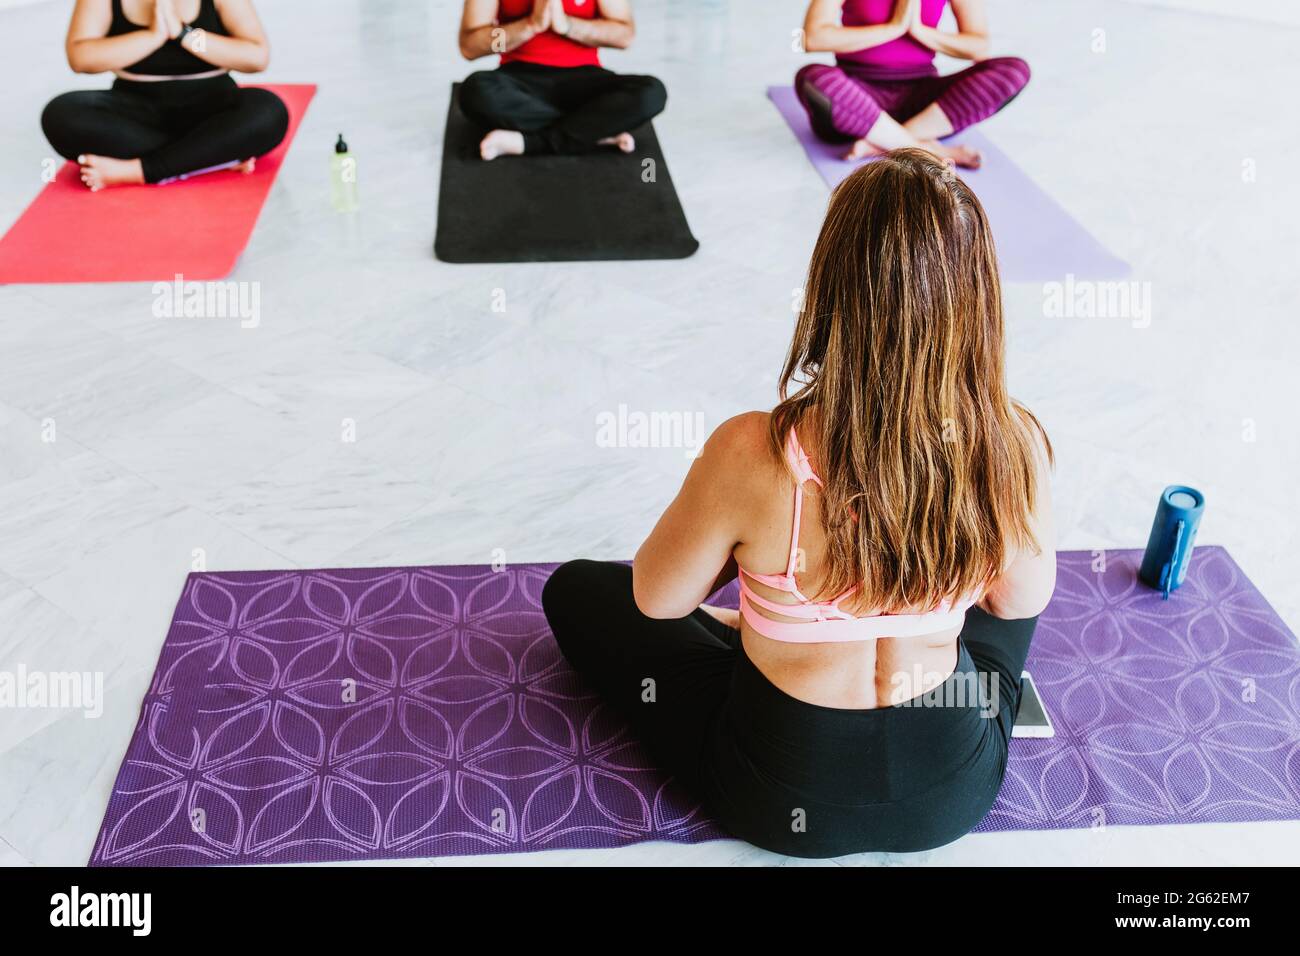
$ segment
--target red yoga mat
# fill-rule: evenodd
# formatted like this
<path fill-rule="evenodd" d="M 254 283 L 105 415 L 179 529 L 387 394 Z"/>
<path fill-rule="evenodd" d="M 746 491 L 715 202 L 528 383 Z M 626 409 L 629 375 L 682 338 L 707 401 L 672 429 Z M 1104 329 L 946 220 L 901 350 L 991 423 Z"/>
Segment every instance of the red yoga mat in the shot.
<path fill-rule="evenodd" d="M 265 85 L 282 98 L 289 110 L 290 124 L 282 144 L 258 160 L 255 171 L 247 175 L 228 169 L 165 185 L 116 186 L 92 194 L 80 181 L 77 164 L 67 163 L 0 240 L 0 284 L 154 281 L 173 279 L 178 273 L 191 280 L 214 280 L 228 276 L 246 245 L 286 153 L 317 87 L 312 84 Z"/>

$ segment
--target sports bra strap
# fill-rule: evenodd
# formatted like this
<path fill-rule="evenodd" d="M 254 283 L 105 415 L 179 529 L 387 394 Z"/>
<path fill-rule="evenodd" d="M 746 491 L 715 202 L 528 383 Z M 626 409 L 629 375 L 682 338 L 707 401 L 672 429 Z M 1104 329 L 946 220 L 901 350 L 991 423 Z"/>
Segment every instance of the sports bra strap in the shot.
<path fill-rule="evenodd" d="M 801 522 L 803 495 L 801 483 L 795 489 L 791 537 L 785 576 L 793 586 L 795 574 L 798 556 L 798 545 Z"/>
<path fill-rule="evenodd" d="M 872 640 L 887 637 L 908 637 L 923 636 L 961 625 L 966 611 L 975 602 L 974 598 L 945 604 L 926 613 L 891 614 L 857 617 L 839 607 L 840 603 L 861 589 L 855 584 L 830 601 L 812 601 L 798 589 L 795 573 L 802 516 L 803 486 L 809 480 L 824 485 L 812 468 L 809 457 L 799 442 L 796 430 L 791 428 L 785 444 L 785 455 L 795 477 L 795 489 L 790 549 L 785 573 L 780 575 L 755 573 L 739 567 L 740 613 L 757 633 L 778 641 L 808 643 Z M 773 601 L 757 593 L 750 580 L 794 596 L 799 603 L 787 604 Z M 757 612 L 760 608 L 788 619 L 777 621 Z"/>
<path fill-rule="evenodd" d="M 799 441 L 796 430 L 793 426 L 786 441 L 786 458 L 795 474 L 800 485 L 804 482 L 811 480 L 821 486 L 822 481 L 812 468 L 809 457 Z"/>
<path fill-rule="evenodd" d="M 798 439 L 796 429 L 791 427 L 785 447 L 787 461 L 794 473 L 796 483 L 791 538 L 785 577 L 789 581 L 791 588 L 795 589 L 795 573 L 797 561 L 799 536 L 801 527 L 803 496 L 803 484 L 810 480 L 821 486 L 823 482 L 812 469 L 809 458 Z"/>

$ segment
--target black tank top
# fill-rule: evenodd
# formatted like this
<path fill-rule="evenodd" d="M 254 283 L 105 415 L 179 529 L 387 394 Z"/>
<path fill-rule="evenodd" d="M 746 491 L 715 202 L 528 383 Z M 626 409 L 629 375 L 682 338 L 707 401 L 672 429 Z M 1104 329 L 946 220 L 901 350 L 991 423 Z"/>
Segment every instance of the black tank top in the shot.
<path fill-rule="evenodd" d="M 216 67 L 185 49 L 177 40 L 169 40 L 163 46 L 135 64 L 125 68 L 127 72 L 152 76 L 181 76 L 213 71 Z M 188 24 L 194 28 L 221 35 L 228 35 L 215 4 L 215 0 L 200 0 L 198 15 Z M 148 25 L 134 23 L 126 17 L 121 0 L 112 0 L 112 20 L 107 36 L 116 36 L 148 28 Z"/>

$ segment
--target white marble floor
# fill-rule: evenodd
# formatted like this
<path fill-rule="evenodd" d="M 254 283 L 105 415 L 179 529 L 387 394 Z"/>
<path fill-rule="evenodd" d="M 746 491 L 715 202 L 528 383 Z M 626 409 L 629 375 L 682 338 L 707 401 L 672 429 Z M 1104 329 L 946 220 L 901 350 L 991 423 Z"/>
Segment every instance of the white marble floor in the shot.
<path fill-rule="evenodd" d="M 672 93 L 659 133 L 701 252 L 686 262 L 452 267 L 432 259 L 440 144 L 450 82 L 469 69 L 456 55 L 454 0 L 278 0 L 261 4 L 276 50 L 270 80 L 319 82 L 320 89 L 234 278 L 261 284 L 262 324 L 243 330 L 235 319 L 154 319 L 149 285 L 0 287 L 0 666 L 103 671 L 108 699 L 101 720 L 53 710 L 0 713 L 0 864 L 84 863 L 194 549 L 215 569 L 488 561 L 499 547 L 511 561 L 630 556 L 686 468 L 682 452 L 598 449 L 595 413 L 618 408 L 703 413 L 709 426 L 743 409 L 768 407 L 790 326 L 790 305 L 826 202 L 826 190 L 763 95 L 802 61 L 790 48 L 801 5 L 791 0 L 639 0 L 639 42 L 608 65 L 660 74 Z M 1027 93 L 986 130 L 1152 289 L 1153 321 L 1045 318 L 1042 286 L 1008 287 L 1012 389 L 1043 416 L 1060 454 L 1055 492 L 1064 548 L 1141 546 L 1160 487 L 1178 480 L 1203 488 L 1210 502 L 1200 541 L 1226 545 L 1293 628 L 1300 629 L 1300 582 L 1287 563 L 1300 549 L 1297 513 L 1281 482 L 1300 471 L 1294 401 L 1299 188 L 1291 172 L 1297 136 L 1277 97 L 1294 86 L 1295 28 L 1105 0 L 991 0 L 997 51 L 1025 55 L 1036 71 Z M 918 857 L 860 856 L 839 863 L 1291 863 L 1300 844 L 1300 824 L 1243 824 L 973 836 Z M 36 121 L 41 103 L 59 90 L 98 83 L 71 75 L 61 57 L 67 2 L 47 2 L 0 11 L 6 74 L 16 94 L 0 99 L 0 222 L 9 223 L 37 191 L 48 150 Z M 733 841 L 686 848 L 654 843 L 618 851 L 504 857 L 508 863 L 789 863 Z M 358 228 L 347 229 L 328 205 L 329 145 L 341 129 L 359 156 L 364 207 Z M 340 440 L 344 419 L 355 422 L 356 442 Z M 506 312 L 491 309 L 496 289 L 506 291 Z"/>

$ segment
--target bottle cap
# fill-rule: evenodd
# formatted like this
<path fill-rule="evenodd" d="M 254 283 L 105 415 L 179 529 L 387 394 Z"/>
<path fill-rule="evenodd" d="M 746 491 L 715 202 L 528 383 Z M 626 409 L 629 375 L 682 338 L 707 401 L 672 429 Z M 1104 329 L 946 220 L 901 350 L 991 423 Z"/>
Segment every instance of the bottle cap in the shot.
<path fill-rule="evenodd" d="M 348 146 L 344 139 L 342 134 L 340 132 L 335 147 L 335 153 L 342 154 L 349 152 Z"/>
<path fill-rule="evenodd" d="M 1162 496 L 1163 502 L 1172 508 L 1187 511 L 1197 511 L 1203 507 L 1204 500 L 1202 494 L 1194 488 L 1184 485 L 1172 485 L 1163 490 Z"/>

